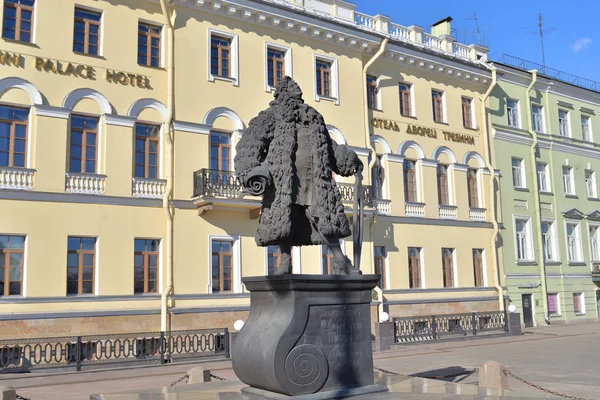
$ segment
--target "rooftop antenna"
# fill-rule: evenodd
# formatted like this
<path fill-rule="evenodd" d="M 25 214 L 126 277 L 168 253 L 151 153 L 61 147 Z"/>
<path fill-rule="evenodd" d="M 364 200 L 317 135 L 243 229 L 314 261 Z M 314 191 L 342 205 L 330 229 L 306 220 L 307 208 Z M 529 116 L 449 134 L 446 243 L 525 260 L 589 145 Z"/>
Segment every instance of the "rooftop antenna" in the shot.
<path fill-rule="evenodd" d="M 485 45 L 485 32 L 482 32 L 482 27 L 479 23 L 479 19 L 475 11 L 472 18 L 467 18 L 467 20 L 475 21 L 475 31 L 473 35 L 473 42 L 474 42 L 481 45 Z M 482 37 L 482 33 L 483 35 L 483 40 Z"/>
<path fill-rule="evenodd" d="M 530 34 L 539 34 L 541 43 L 542 59 L 542 64 L 545 70 L 546 66 L 545 58 L 544 39 L 544 33 L 548 34 L 549 33 L 556 30 L 555 28 L 544 28 L 543 16 L 540 11 L 538 14 L 538 21 L 536 27 L 537 25 L 538 30 L 537 32 L 533 32 Z"/>

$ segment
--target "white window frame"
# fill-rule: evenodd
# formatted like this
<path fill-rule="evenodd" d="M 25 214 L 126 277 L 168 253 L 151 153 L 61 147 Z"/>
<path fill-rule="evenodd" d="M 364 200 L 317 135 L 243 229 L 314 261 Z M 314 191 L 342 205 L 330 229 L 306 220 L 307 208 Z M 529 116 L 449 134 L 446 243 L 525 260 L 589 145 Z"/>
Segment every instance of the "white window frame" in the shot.
<path fill-rule="evenodd" d="M 556 296 L 556 302 L 557 308 L 556 312 L 552 313 L 548 310 L 549 316 L 562 316 L 561 311 L 560 297 L 560 293 L 547 293 L 547 297 L 554 296 Z M 548 299 L 545 300 L 549 303 Z"/>
<path fill-rule="evenodd" d="M 220 80 L 230 82 L 235 86 L 239 86 L 239 42 L 238 35 L 228 32 L 211 28 L 208 28 L 207 53 L 207 71 L 208 81 L 213 82 L 216 80 Z M 231 39 L 231 77 L 228 78 L 212 75 L 211 70 L 211 40 L 213 35 L 225 37 Z"/>
<path fill-rule="evenodd" d="M 213 240 L 228 240 L 233 241 L 233 245 L 232 249 L 233 253 L 233 267 L 232 271 L 233 275 L 232 282 L 232 293 L 243 293 L 241 278 L 241 240 L 240 236 L 218 235 L 208 235 L 208 275 L 207 293 L 212 294 L 212 244 Z"/>
<path fill-rule="evenodd" d="M 567 254 L 567 259 L 568 263 L 580 263 L 584 262 L 584 259 L 582 249 L 582 244 L 581 225 L 580 221 L 570 220 L 565 220 L 565 242 Z M 574 255 L 573 253 L 574 259 L 571 255 L 570 244 L 569 246 L 570 238 L 568 232 L 568 225 L 574 225 L 575 227 L 573 231 L 575 233 L 574 244 L 575 248 L 572 250 L 576 253 Z"/>
<path fill-rule="evenodd" d="M 600 262 L 600 224 L 588 222 L 588 236 L 590 252 L 590 259 L 592 263 L 596 263 Z M 591 231 L 593 227 L 595 230 L 595 243 L 594 245 L 592 232 Z"/>
<path fill-rule="evenodd" d="M 522 262 L 534 262 L 535 260 L 533 256 L 533 250 L 531 223 L 531 217 L 527 216 L 521 216 L 515 215 L 513 218 L 514 233 L 515 247 L 515 258 L 517 263 Z M 519 259 L 519 242 L 517 228 L 517 221 L 524 221 L 525 235 L 525 240 L 524 257 Z"/>
<path fill-rule="evenodd" d="M 150 25 L 157 27 L 160 27 L 161 31 L 160 45 L 161 47 L 159 67 L 161 68 L 165 68 L 165 64 L 166 40 L 166 28 L 164 24 L 158 22 L 143 18 L 139 18 L 137 23 L 142 23 Z M 142 67 L 148 67 L 145 63 Z M 149 67 L 151 68 L 157 68 L 155 67 Z M 136 51 L 137 53 L 137 48 Z"/>
<path fill-rule="evenodd" d="M 574 173 L 573 169 L 574 168 L 569 165 L 564 165 L 562 166 L 563 188 L 566 196 L 567 195 L 575 196 L 576 194 L 574 178 Z M 567 168 L 570 174 L 566 175 L 565 176 L 564 169 Z M 566 178 L 568 178 L 568 183 Z"/>
<path fill-rule="evenodd" d="M 515 157 L 511 157 L 511 165 L 513 181 L 513 187 L 523 189 L 527 188 L 526 177 L 525 167 L 524 160 L 521 158 Z M 516 168 L 513 163 L 516 159 L 519 163 L 519 164 Z M 521 182 L 517 182 L 518 179 Z"/>
<path fill-rule="evenodd" d="M 476 116 L 474 99 L 471 97 L 465 96 L 461 96 L 461 107 L 462 105 L 462 100 L 464 99 L 469 100 L 470 104 L 471 116 L 471 126 L 465 127 L 468 128 L 473 129 L 477 129 Z M 445 100 L 444 98 L 444 112 L 446 111 Z"/>
<path fill-rule="evenodd" d="M 575 302 L 575 295 L 577 295 L 580 307 L 580 312 L 575 312 L 574 310 L 575 315 L 585 315 L 586 313 L 585 300 L 585 293 L 583 292 L 574 292 L 573 295 L 573 299 Z"/>
<path fill-rule="evenodd" d="M 536 169 L 537 177 L 538 181 L 539 191 L 543 193 L 551 193 L 552 191 L 551 186 L 551 182 L 549 172 L 549 167 L 547 163 L 537 162 L 536 165 Z M 541 166 L 542 171 L 539 170 Z"/>
<path fill-rule="evenodd" d="M 264 65 L 265 91 L 269 93 L 273 92 L 276 88 L 274 86 L 270 86 L 268 82 L 268 53 L 269 49 L 280 51 L 284 53 L 284 58 L 285 76 L 293 77 L 292 47 L 291 47 L 265 41 L 264 56 Z"/>
<path fill-rule="evenodd" d="M 508 116 L 507 122 L 508 126 L 510 126 L 516 128 L 521 128 L 520 113 L 520 104 L 518 100 L 507 98 L 506 104 L 507 110 L 507 118 Z M 510 116 L 511 112 L 508 110 L 511 110 L 508 105 L 508 101 L 514 101 L 516 105 L 516 107 L 514 110 L 514 120 L 515 124 L 510 124 L 511 118 L 510 120 Z"/>
<path fill-rule="evenodd" d="M 586 192 L 587 198 L 591 199 L 595 199 L 598 197 L 597 194 L 597 189 L 595 171 L 594 171 L 590 169 L 586 169 L 584 173 L 585 173 L 585 180 Z M 588 173 L 590 173 L 590 178 L 587 177 Z"/>
<path fill-rule="evenodd" d="M 327 56 L 321 54 L 313 53 L 312 68 L 313 73 L 314 89 L 313 87 L 315 98 L 314 96 L 315 101 L 319 102 L 322 100 L 327 101 L 331 101 L 338 105 L 340 104 L 339 87 L 339 82 L 338 59 L 336 58 Z M 316 66 L 316 62 L 319 60 L 331 63 L 331 87 L 332 97 L 323 97 L 318 94 L 317 89 L 317 81 L 315 72 Z"/>
<path fill-rule="evenodd" d="M 105 19 L 105 10 L 98 8 L 92 7 L 85 5 L 75 4 L 74 11 L 75 8 L 85 10 L 91 12 L 100 14 L 100 31 L 98 49 L 98 55 L 90 55 L 93 57 L 103 57 L 104 53 L 103 49 L 104 45 Z M 37 1 L 34 4 L 34 18 L 37 17 Z M 88 56 L 91 54 L 82 53 L 80 55 Z M 33 21 L 35 26 L 37 23 L 37 18 Z M 73 47 L 73 43 L 71 41 L 71 51 Z M 73 24 L 75 15 L 73 11 Z M 136 48 L 136 61 L 137 59 L 137 46 Z M 30 44 L 36 44 L 34 41 Z M 136 33 L 136 41 L 137 39 L 137 31 Z M 32 38 L 34 38 L 33 33 L 32 34 Z"/>
<path fill-rule="evenodd" d="M 559 135 L 563 137 L 571 137 L 570 120 L 570 112 L 567 110 L 563 109 L 559 109 L 558 111 L 559 127 Z M 561 113 L 565 113 L 565 117 L 563 118 L 561 117 Z"/>
<path fill-rule="evenodd" d="M 410 108 L 411 112 L 409 116 L 410 117 L 415 117 L 416 115 L 416 104 L 415 97 L 414 84 L 406 81 L 400 81 L 399 80 L 398 85 L 402 84 L 408 86 L 410 89 Z M 400 117 L 406 117 L 401 114 L 400 113 Z M 399 94 L 399 87 L 398 89 L 398 96 Z M 380 92 L 381 94 L 381 89 Z"/>
<path fill-rule="evenodd" d="M 544 107 L 540 105 L 536 104 L 531 104 L 532 129 L 535 131 L 539 133 L 545 133 L 546 129 L 545 128 L 545 122 L 544 113 L 545 115 Z M 535 118 L 537 114 L 533 112 L 534 108 L 536 108 L 540 110 L 539 117 L 540 115 L 539 124 L 539 129 L 535 129 L 536 127 Z"/>
<path fill-rule="evenodd" d="M 559 261 L 558 253 L 556 225 L 555 220 L 549 219 L 542 219 L 542 225 L 546 222 L 549 226 L 550 239 L 548 244 L 546 238 L 546 236 L 541 229 L 542 240 L 542 244 L 544 247 L 544 255 L 545 261 L 551 261 L 555 262 Z M 548 251 L 546 250 L 546 246 L 550 248 L 551 257 L 548 257 Z"/>
<path fill-rule="evenodd" d="M 588 115 L 581 115 L 582 138 L 585 141 L 589 142 L 593 142 L 593 138 L 592 121 L 591 117 Z M 584 127 L 584 119 L 587 123 L 587 135 L 588 137 L 586 139 L 586 135 Z"/>
<path fill-rule="evenodd" d="M 442 123 L 447 124 L 448 122 L 448 114 L 446 101 L 447 95 L 445 90 L 435 88 L 431 88 L 431 95 L 432 97 L 434 91 L 442 94 L 442 113 L 443 111 L 442 119 Z M 412 90 L 411 93 L 412 95 Z M 432 116 L 433 118 L 433 113 Z M 461 117 L 462 119 L 462 114 Z"/>

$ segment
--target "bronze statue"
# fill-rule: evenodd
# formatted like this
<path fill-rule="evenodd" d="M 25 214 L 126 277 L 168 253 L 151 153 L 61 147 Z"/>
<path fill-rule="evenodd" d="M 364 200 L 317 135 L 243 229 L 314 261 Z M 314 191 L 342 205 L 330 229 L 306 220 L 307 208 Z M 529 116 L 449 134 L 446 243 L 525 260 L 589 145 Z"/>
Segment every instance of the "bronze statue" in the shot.
<path fill-rule="evenodd" d="M 259 246 L 279 245 L 281 253 L 280 266 L 276 274 L 291 274 L 291 246 L 327 245 L 334 256 L 332 269 L 334 274 L 360 274 L 341 250 L 339 239 L 352 235 L 333 173 L 347 177 L 355 174 L 360 175 L 364 166 L 355 152 L 332 141 L 322 115 L 314 108 L 304 103 L 299 85 L 287 75 L 278 84 L 269 107 L 252 120 L 236 148 L 235 171 L 246 191 L 252 194 L 263 196 L 262 211 L 255 239 Z"/>

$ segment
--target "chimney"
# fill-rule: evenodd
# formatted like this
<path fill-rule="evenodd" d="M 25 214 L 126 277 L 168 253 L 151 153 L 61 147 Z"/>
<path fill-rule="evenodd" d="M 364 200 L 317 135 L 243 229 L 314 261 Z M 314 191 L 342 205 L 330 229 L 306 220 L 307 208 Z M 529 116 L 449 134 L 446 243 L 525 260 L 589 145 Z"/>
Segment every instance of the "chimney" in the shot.
<path fill-rule="evenodd" d="M 432 26 L 431 31 L 431 35 L 438 37 L 441 37 L 445 35 L 450 36 L 451 36 L 451 23 L 452 19 L 450 16 L 446 18 L 434 23 Z"/>

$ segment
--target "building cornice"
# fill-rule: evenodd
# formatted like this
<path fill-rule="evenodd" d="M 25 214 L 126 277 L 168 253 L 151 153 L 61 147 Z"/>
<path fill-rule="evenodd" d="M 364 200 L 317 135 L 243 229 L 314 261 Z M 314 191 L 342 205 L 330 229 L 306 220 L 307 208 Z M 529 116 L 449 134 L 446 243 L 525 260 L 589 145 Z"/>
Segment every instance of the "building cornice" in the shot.
<path fill-rule="evenodd" d="M 391 26 L 401 27 L 388 21 L 384 22 L 386 27 L 390 24 L 388 30 L 356 22 L 356 16 L 385 20 L 383 16 L 370 17 L 360 13 L 354 14 L 354 10 L 345 10 L 351 15 L 341 16 L 318 10 L 307 5 L 303 6 L 282 0 L 177 0 L 177 5 L 207 12 L 253 24 L 265 26 L 289 33 L 371 54 L 378 48 L 383 38 L 390 39 L 390 50 L 387 58 L 409 67 L 421 68 L 433 73 L 456 79 L 468 81 L 474 84 L 487 85 L 491 78 L 491 73 L 487 64 L 476 59 L 471 51 L 486 51 L 487 49 L 472 45 L 468 46 L 458 43 L 449 43 L 453 51 L 447 51 L 429 44 L 422 40 L 422 27 L 415 37 L 403 37 L 392 34 Z M 348 3 L 332 0 L 319 0 L 317 2 L 342 5 Z M 465 55 L 453 49 L 460 48 L 470 55 Z M 401 28 L 405 31 L 414 30 L 413 27 Z"/>

